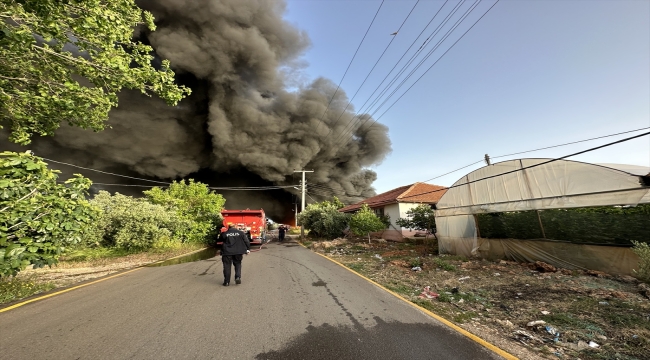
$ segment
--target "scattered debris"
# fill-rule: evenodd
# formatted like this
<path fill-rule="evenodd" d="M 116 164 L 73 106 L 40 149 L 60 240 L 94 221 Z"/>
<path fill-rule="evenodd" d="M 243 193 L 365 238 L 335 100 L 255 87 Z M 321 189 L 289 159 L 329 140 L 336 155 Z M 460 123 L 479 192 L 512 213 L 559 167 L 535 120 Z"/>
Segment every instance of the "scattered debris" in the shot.
<path fill-rule="evenodd" d="M 464 299 L 462 298 L 458 301 L 459 305 L 460 303 L 464 303 Z"/>
<path fill-rule="evenodd" d="M 600 347 L 601 346 L 593 341 L 590 341 L 588 344 L 589 347 L 596 348 Z"/>
<path fill-rule="evenodd" d="M 384 260 L 383 259 L 379 254 L 375 254 L 374 257 L 380 260 Z"/>
<path fill-rule="evenodd" d="M 440 295 L 436 293 L 432 291 L 431 292 L 430 286 L 426 286 L 423 290 L 418 297 L 420 298 L 427 299 L 432 299 L 440 297 L 438 296 Z"/>
<path fill-rule="evenodd" d="M 466 277 L 462 277 L 457 280 L 459 281 L 463 281 L 471 278 L 469 277 L 471 276 L 464 276 Z"/>
<path fill-rule="evenodd" d="M 494 273 L 493 276 L 500 276 L 501 274 L 497 272 L 498 273 Z"/>
<path fill-rule="evenodd" d="M 543 320 L 538 320 L 536 321 L 532 321 L 527 323 L 527 327 L 534 327 L 534 326 L 546 324 L 547 323 Z"/>
<path fill-rule="evenodd" d="M 599 304 L 602 305 L 609 305 L 609 302 L 605 301 L 600 301 Z"/>
<path fill-rule="evenodd" d="M 422 271 L 422 268 L 418 266 L 411 268 L 411 270 L 417 272 Z"/>
<path fill-rule="evenodd" d="M 557 268 L 551 265 L 541 261 L 537 261 L 537 262 L 530 264 L 529 267 L 531 270 L 535 270 L 543 273 L 550 272 L 557 272 Z"/>
<path fill-rule="evenodd" d="M 551 313 L 548 311 L 541 311 L 541 314 L 544 315 L 548 315 Z"/>

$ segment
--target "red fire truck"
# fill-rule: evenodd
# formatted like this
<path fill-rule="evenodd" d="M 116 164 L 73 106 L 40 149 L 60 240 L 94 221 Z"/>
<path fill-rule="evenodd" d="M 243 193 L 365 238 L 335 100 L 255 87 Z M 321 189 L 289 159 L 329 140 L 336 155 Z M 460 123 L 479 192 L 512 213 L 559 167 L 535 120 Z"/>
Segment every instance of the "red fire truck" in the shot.
<path fill-rule="evenodd" d="M 232 223 L 236 228 L 246 233 L 249 237 L 251 244 L 264 244 L 266 237 L 266 220 L 264 211 L 262 209 L 256 210 L 247 209 L 245 210 L 222 210 L 221 214 L 223 218 L 223 225 L 222 232 L 226 231 L 228 227 L 228 224 Z M 219 241 L 217 244 L 221 244 Z"/>

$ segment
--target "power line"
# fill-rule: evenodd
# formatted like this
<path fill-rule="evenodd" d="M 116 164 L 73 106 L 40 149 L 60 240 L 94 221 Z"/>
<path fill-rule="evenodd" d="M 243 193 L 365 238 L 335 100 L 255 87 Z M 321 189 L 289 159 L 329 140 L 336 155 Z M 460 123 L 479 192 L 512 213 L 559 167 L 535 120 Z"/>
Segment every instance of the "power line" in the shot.
<path fill-rule="evenodd" d="M 637 129 L 607 135 L 566 143 L 545 147 L 532 150 L 523 151 L 509 154 L 491 157 L 492 159 L 499 158 L 526 153 L 553 148 L 565 146 L 573 144 L 595 140 L 634 132 L 650 129 L 650 127 L 646 127 Z M 450 174 L 485 161 L 482 158 L 481 160 L 440 175 L 434 177 L 422 182 L 427 182 Z"/>
<path fill-rule="evenodd" d="M 141 178 L 134 177 L 118 174 L 108 172 L 90 168 L 88 168 L 76 165 L 44 158 L 43 159 L 48 161 L 73 167 L 82 169 L 96 172 L 119 177 L 127 178 L 135 180 L 147 181 L 149 182 L 169 185 L 172 183 L 153 180 L 152 180 Z"/>
<path fill-rule="evenodd" d="M 365 78 L 352 97 L 348 102 L 348 103 L 337 119 L 334 123 L 330 128 L 328 133 L 325 138 L 326 139 L 331 134 L 334 127 L 337 124 L 363 86 L 366 82 L 390 46 L 397 36 L 397 35 L 408 19 L 418 4 L 420 0 L 418 0 L 402 23 L 398 29 L 393 35 L 394 35 L 391 40 L 387 45 L 380 56 L 366 76 Z"/>
<path fill-rule="evenodd" d="M 477 182 L 513 173 L 536 167 L 575 156 L 607 147 L 620 143 L 632 140 L 643 136 L 650 135 L 650 131 L 642 134 L 637 135 L 609 143 L 585 150 L 575 153 L 552 159 L 536 164 L 509 171 L 499 174 L 497 174 L 474 180 L 461 184 L 451 186 L 446 188 L 429 191 L 421 193 L 414 195 L 402 197 L 406 198 L 424 195 L 425 194 L 448 190 L 454 188 L 471 184 Z"/>
<path fill-rule="evenodd" d="M 442 55 L 426 70 L 420 75 L 416 81 L 412 83 L 406 91 L 396 100 L 391 104 L 389 108 L 384 111 L 380 116 L 373 121 L 366 132 L 382 117 L 407 93 L 412 89 L 414 85 L 418 83 L 444 56 L 474 27 L 500 0 L 497 0 L 483 15 L 462 34 Z M 385 101 L 375 112 L 376 113 L 380 107 L 384 105 Z M 352 137 L 346 141 L 348 141 L 354 137 Z M 369 120 L 367 118 L 366 122 Z M 362 127 L 365 123 L 361 125 Z"/>
<path fill-rule="evenodd" d="M 623 134 L 644 130 L 650 129 L 650 127 L 646 127 L 613 134 L 596 137 L 577 141 L 556 145 L 525 151 L 519 152 L 503 155 L 491 157 L 492 159 L 510 156 L 515 155 L 542 150 L 558 147 L 579 143 L 598 139 L 610 137 Z"/>
<path fill-rule="evenodd" d="M 357 54 L 365 39 L 375 20 L 379 12 L 382 7 L 385 0 L 382 1 L 369 26 L 364 35 L 346 69 L 337 87 L 319 121 L 318 128 L 322 122 L 324 117 L 340 87 Z"/>
<path fill-rule="evenodd" d="M 427 42 L 431 37 L 435 37 L 439 31 L 446 23 L 457 11 L 466 0 L 459 1 L 450 12 L 427 38 L 423 44 L 411 57 L 407 62 L 379 94 L 375 100 L 373 100 L 366 110 L 363 110 L 366 105 L 372 98 L 372 97 L 392 72 L 415 42 L 439 13 L 447 2 L 446 1 L 416 39 L 402 56 L 400 59 L 368 98 L 362 105 L 356 115 L 344 129 L 339 135 L 335 141 L 337 143 L 343 138 L 345 138 L 345 134 L 352 132 L 356 123 L 360 122 L 361 116 L 376 104 L 376 103 L 403 73 L 412 63 L 415 58 L 422 52 L 419 51 L 428 44 Z"/>
<path fill-rule="evenodd" d="M 254 191 L 275 190 L 284 189 L 293 187 L 293 185 L 288 186 L 275 186 L 253 187 L 215 187 L 207 186 L 209 189 L 214 190 L 241 191 Z M 99 185 L 100 186 L 109 186 L 132 187 L 141 187 L 145 188 L 164 187 L 168 187 L 172 184 L 166 185 L 151 185 L 129 184 L 103 183 L 97 183 L 93 182 L 91 186 Z"/>

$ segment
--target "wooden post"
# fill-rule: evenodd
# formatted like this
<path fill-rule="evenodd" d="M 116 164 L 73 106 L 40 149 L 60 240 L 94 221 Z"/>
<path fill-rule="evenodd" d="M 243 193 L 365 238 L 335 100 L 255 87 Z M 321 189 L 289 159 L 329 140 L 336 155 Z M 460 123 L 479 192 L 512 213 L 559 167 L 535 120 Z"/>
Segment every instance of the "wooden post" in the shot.
<path fill-rule="evenodd" d="M 543 238 L 546 239 L 544 228 L 542 222 L 541 217 L 539 213 L 539 210 L 536 210 L 537 215 L 541 231 L 542 231 Z"/>

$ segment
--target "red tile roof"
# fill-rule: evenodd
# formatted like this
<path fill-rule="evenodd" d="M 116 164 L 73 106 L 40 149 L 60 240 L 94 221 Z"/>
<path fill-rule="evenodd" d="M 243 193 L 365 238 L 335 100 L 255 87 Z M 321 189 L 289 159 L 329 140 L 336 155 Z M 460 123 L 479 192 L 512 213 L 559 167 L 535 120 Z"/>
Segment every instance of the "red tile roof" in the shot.
<path fill-rule="evenodd" d="M 353 212 L 361 208 L 363 204 L 368 204 L 369 207 L 373 208 L 399 202 L 412 203 L 420 203 L 433 204 L 437 203 L 442 196 L 446 191 L 446 187 L 436 185 L 432 185 L 424 183 L 414 183 L 416 184 L 407 185 L 379 194 L 355 204 L 347 206 L 339 210 L 342 212 Z"/>

